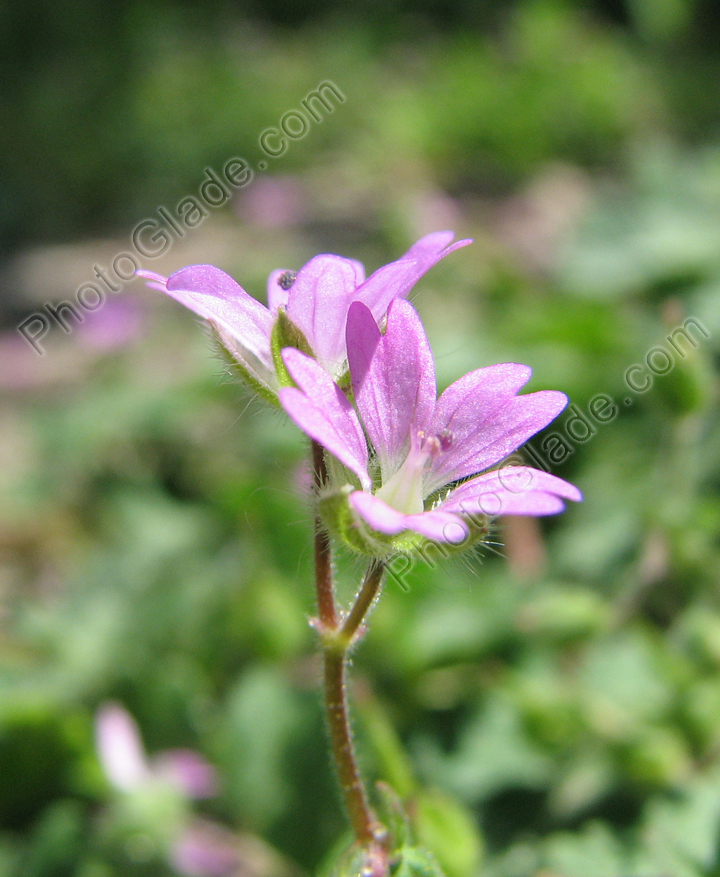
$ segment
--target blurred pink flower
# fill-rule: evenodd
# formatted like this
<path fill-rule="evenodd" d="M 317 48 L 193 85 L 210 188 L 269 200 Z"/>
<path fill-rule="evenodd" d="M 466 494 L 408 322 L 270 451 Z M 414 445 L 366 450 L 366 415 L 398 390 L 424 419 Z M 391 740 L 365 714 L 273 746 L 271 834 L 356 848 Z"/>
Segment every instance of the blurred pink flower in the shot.
<path fill-rule="evenodd" d="M 145 784 L 152 776 L 144 751 L 137 724 L 128 712 L 116 704 L 110 703 L 102 706 L 96 717 L 96 746 L 99 758 L 105 774 L 110 783 L 121 791 L 128 792 Z"/>
<path fill-rule="evenodd" d="M 463 223 L 463 217 L 459 202 L 454 198 L 440 190 L 426 189 L 419 192 L 411 201 L 410 216 L 414 231 L 419 234 L 426 234 L 429 229 L 440 227 L 453 227 Z"/>
<path fill-rule="evenodd" d="M 174 749 L 162 752 L 152 760 L 152 769 L 154 774 L 167 779 L 185 792 L 189 797 L 197 799 L 213 797 L 218 793 L 217 775 L 213 767 L 209 764 L 195 751 L 187 749 Z"/>
<path fill-rule="evenodd" d="M 185 877 L 223 877 L 237 872 L 240 858 L 237 838 L 232 832 L 206 820 L 195 819 L 186 829 L 174 844 L 170 856 L 172 866 Z"/>
<path fill-rule="evenodd" d="M 218 782 L 215 770 L 202 756 L 192 750 L 184 749 L 165 750 L 152 759 L 147 759 L 136 722 L 124 708 L 114 703 L 107 703 L 99 709 L 96 719 L 96 747 L 103 770 L 110 783 L 120 791 L 130 792 L 156 780 L 166 780 L 189 798 L 196 799 L 211 797 L 218 793 Z"/>
<path fill-rule="evenodd" d="M 300 181 L 296 178 L 288 175 L 257 177 L 252 186 L 240 192 L 235 203 L 235 212 L 245 221 L 268 229 L 298 225 L 306 216 L 307 196 Z"/>
<path fill-rule="evenodd" d="M 100 708 L 96 717 L 96 747 L 101 764 L 110 784 L 123 793 L 142 792 L 158 781 L 165 781 L 190 799 L 211 797 L 217 793 L 218 785 L 215 770 L 197 753 L 188 749 L 165 750 L 149 760 L 143 748 L 137 724 L 129 713 L 117 703 L 107 703 Z M 239 862 L 238 839 L 233 833 L 221 826 L 198 818 L 185 818 L 179 823 L 176 833 L 169 843 L 168 857 L 173 867 L 184 877 L 226 877 L 237 872 Z"/>
<path fill-rule="evenodd" d="M 78 326 L 77 333 L 83 343 L 100 351 L 111 351 L 125 346 L 137 338 L 142 330 L 142 313 L 139 302 L 124 298 L 122 299 L 111 299 L 105 302 L 104 306 L 96 311 L 85 315 L 84 321 Z"/>

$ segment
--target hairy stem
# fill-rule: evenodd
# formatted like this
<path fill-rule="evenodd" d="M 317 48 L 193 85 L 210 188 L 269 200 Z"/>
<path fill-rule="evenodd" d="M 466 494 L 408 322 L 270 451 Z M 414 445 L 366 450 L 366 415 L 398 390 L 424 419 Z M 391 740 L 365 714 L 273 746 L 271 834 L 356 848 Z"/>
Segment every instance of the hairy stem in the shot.
<path fill-rule="evenodd" d="M 324 652 L 324 666 L 326 706 L 332 749 L 345 803 L 357 841 L 366 846 L 377 839 L 380 828 L 378 821 L 370 807 L 358 767 L 353 744 L 348 708 L 346 686 L 347 664 L 347 652 L 326 648 Z"/>
<path fill-rule="evenodd" d="M 323 649 L 325 702 L 332 751 L 346 807 L 357 842 L 367 848 L 379 849 L 384 831 L 370 806 L 365 788 L 361 778 L 354 749 L 347 697 L 348 654 L 358 631 L 379 590 L 385 565 L 376 561 L 372 562 L 352 607 L 344 620 L 339 617 L 335 602 L 330 538 L 320 519 L 315 517 L 315 561 L 319 627 Z M 322 446 L 312 441 L 314 479 L 316 490 L 322 489 L 328 481 Z"/>
<path fill-rule="evenodd" d="M 385 564 L 379 561 L 373 561 L 369 567 L 360 590 L 351 609 L 342 626 L 341 631 L 343 639 L 351 644 L 354 637 L 363 622 L 379 591 L 385 569 Z"/>

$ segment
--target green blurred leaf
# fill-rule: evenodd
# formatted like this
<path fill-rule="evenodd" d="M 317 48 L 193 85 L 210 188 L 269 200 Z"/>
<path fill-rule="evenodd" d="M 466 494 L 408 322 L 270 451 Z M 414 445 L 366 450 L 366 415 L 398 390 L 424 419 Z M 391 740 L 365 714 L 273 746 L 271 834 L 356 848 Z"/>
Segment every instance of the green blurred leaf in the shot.
<path fill-rule="evenodd" d="M 445 877 L 444 873 L 430 853 L 419 847 L 413 847 L 405 846 L 397 853 L 397 857 L 391 868 L 392 877 Z"/>
<path fill-rule="evenodd" d="M 464 877 L 477 873 L 483 856 L 483 844 L 478 825 L 470 812 L 457 800 L 438 790 L 423 790 L 414 797 L 412 819 L 414 831 L 419 845 L 431 851 L 447 877 Z"/>
<path fill-rule="evenodd" d="M 76 873 L 76 865 L 85 829 L 83 808 L 79 802 L 71 800 L 63 800 L 55 803 L 45 811 L 30 836 L 29 844 L 18 872 L 18 877 L 70 877 Z"/>
<path fill-rule="evenodd" d="M 424 742 L 420 754 L 428 772 L 439 784 L 452 790 L 462 799 L 468 801 L 482 800 L 507 787 L 518 787 L 536 788 L 543 785 L 550 776 L 552 763 L 548 755 L 532 742 L 522 726 L 522 720 L 516 709 L 502 695 L 492 699 L 485 708 L 480 710 L 464 726 L 455 752 L 445 756 Z"/>

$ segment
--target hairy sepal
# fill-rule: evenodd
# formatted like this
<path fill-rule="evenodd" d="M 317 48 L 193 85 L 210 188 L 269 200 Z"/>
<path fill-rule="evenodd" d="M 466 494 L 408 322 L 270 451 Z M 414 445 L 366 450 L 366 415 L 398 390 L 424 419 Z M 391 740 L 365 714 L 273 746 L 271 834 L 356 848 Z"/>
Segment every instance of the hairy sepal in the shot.
<path fill-rule="evenodd" d="M 304 334 L 289 318 L 284 307 L 279 307 L 276 320 L 272 330 L 270 341 L 272 357 L 280 387 L 292 387 L 296 386 L 288 371 L 282 358 L 282 350 L 289 347 L 295 348 L 305 354 L 314 358 L 314 354 Z"/>
<path fill-rule="evenodd" d="M 277 392 L 265 381 L 260 376 L 244 359 L 239 352 L 232 347 L 219 328 L 214 322 L 209 321 L 208 325 L 211 339 L 218 355 L 231 375 L 238 380 L 253 393 L 276 407 L 280 407 Z"/>

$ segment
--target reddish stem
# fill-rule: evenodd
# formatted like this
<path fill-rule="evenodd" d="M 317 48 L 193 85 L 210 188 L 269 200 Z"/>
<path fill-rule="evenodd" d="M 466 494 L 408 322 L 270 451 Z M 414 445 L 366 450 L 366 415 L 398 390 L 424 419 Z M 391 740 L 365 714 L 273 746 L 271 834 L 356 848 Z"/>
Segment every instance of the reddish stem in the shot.
<path fill-rule="evenodd" d="M 320 632 L 324 656 L 324 686 L 328 723 L 332 750 L 346 806 L 357 842 L 369 850 L 380 853 L 384 830 L 370 806 L 360 774 L 354 749 L 347 698 L 347 657 L 354 639 L 378 591 L 385 565 L 375 561 L 371 563 L 355 602 L 344 622 L 339 617 L 335 603 L 330 538 L 318 515 L 315 517 L 315 554 L 316 584 Z M 312 444 L 315 491 L 323 490 L 328 480 L 323 448 L 313 440 Z"/>
<path fill-rule="evenodd" d="M 352 737 L 346 692 L 347 652 L 326 648 L 324 652 L 324 666 L 326 706 L 332 749 L 345 803 L 357 841 L 364 846 L 368 846 L 378 838 L 381 827 L 370 807 L 358 767 Z"/>

